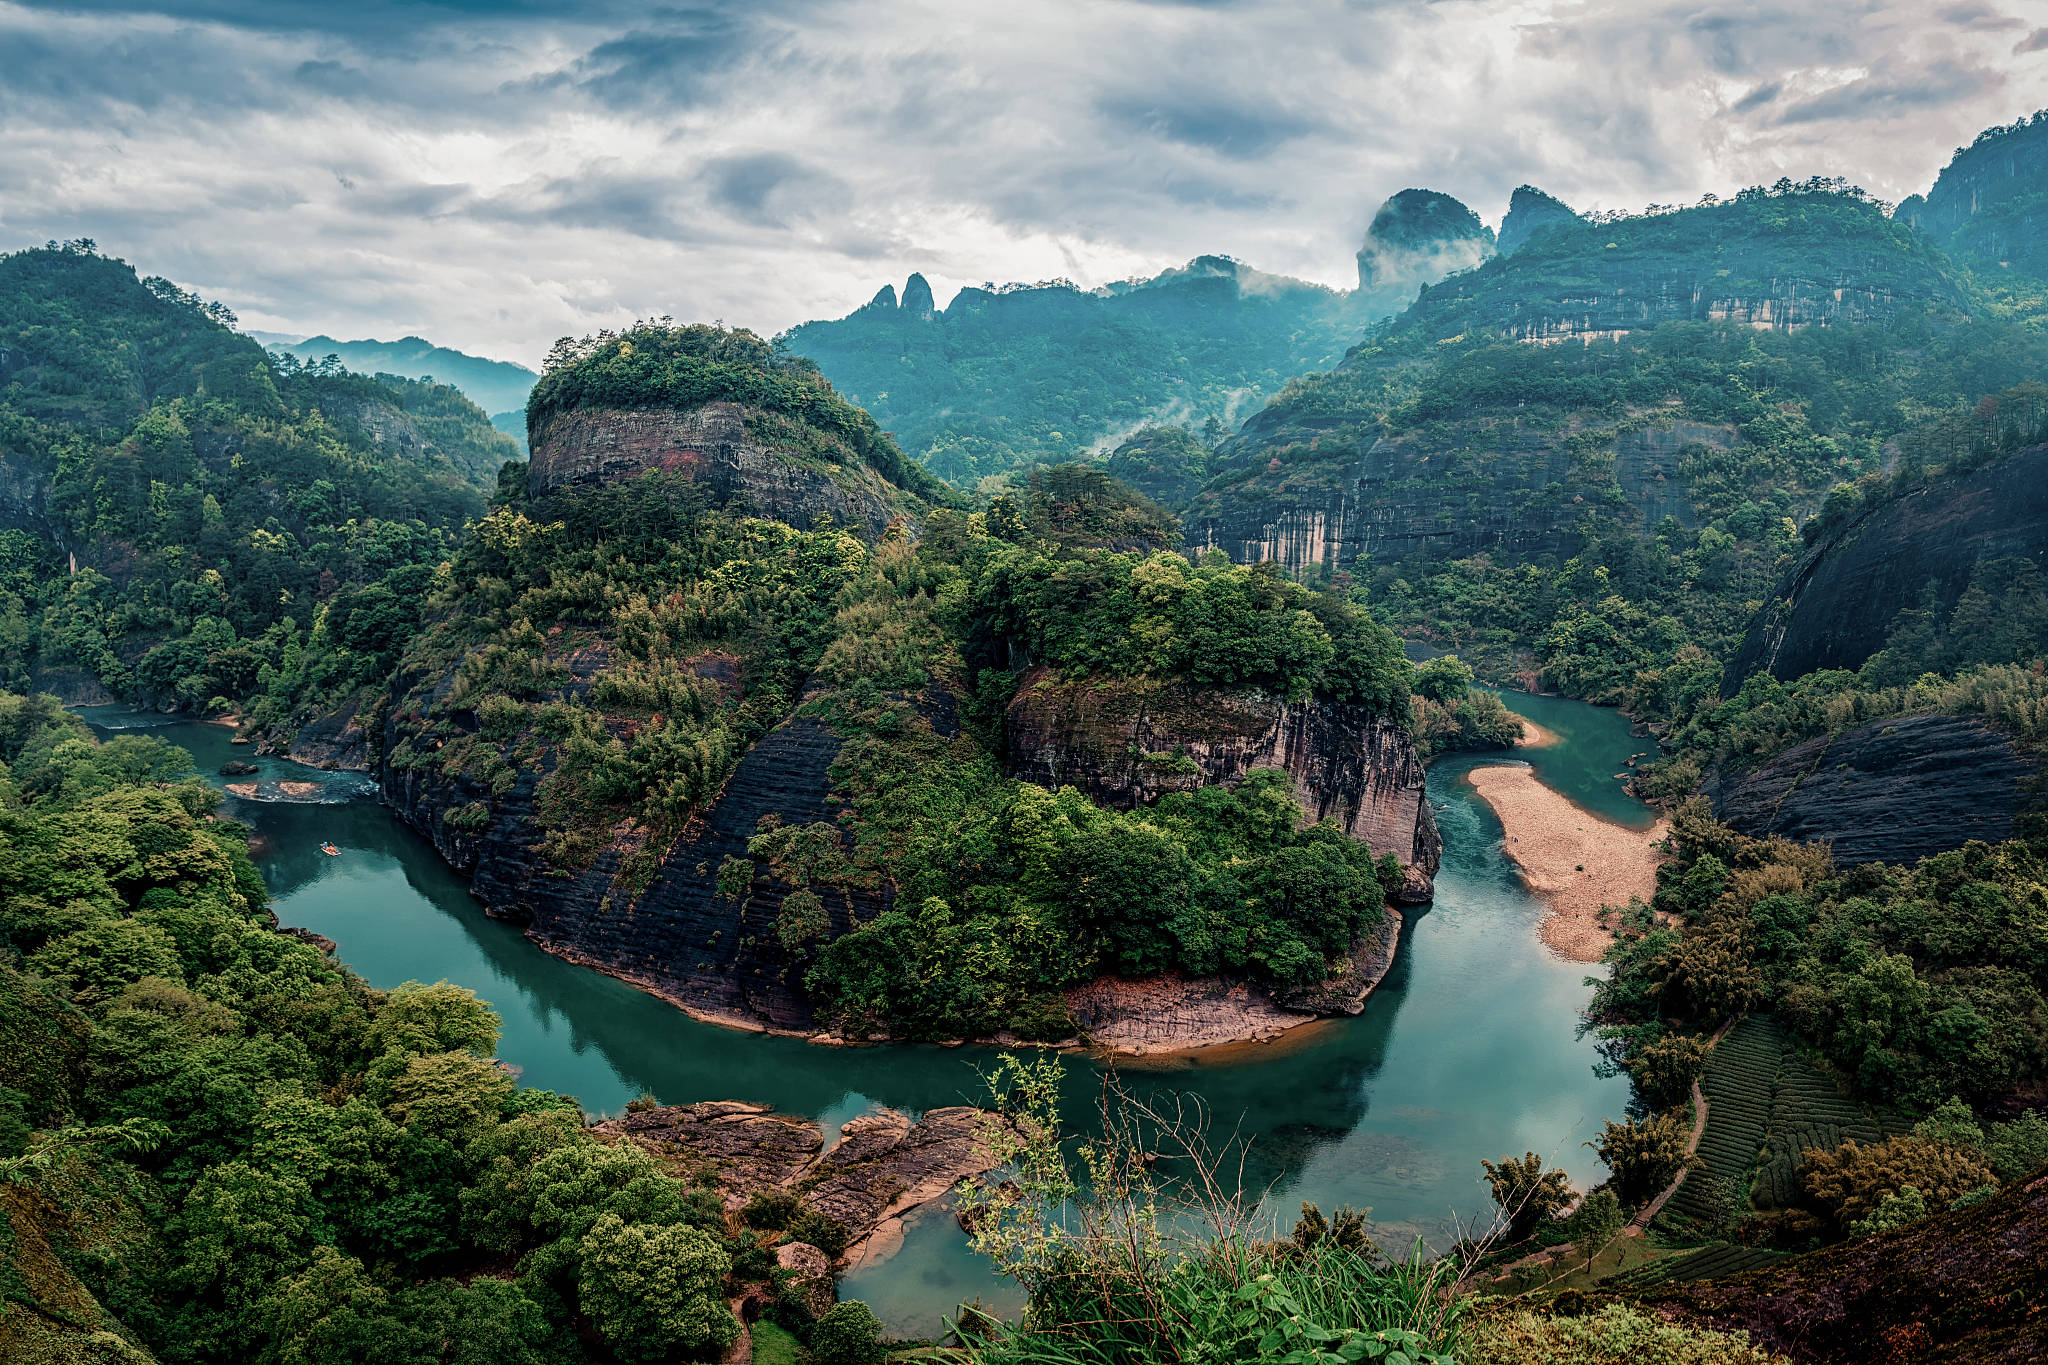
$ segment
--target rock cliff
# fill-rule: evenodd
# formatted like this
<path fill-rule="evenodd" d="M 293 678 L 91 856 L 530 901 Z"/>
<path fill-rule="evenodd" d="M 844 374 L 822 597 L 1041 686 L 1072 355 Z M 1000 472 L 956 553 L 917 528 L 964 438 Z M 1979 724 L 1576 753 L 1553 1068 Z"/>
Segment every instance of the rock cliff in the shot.
<path fill-rule="evenodd" d="M 1813 739 L 1753 765 L 1723 765 L 1702 784 L 1720 819 L 1752 838 L 1771 835 L 1832 844 L 1838 864 L 1907 863 L 1978 840 L 1997 843 L 2013 836 L 2016 814 L 2036 798 L 2038 763 L 1976 717 L 1917 715 L 1869 722 L 1836 735 Z"/>
<path fill-rule="evenodd" d="M 1164 793 L 1238 781 L 1256 767 L 1286 770 L 1308 820 L 1330 819 L 1379 854 L 1391 854 L 1417 873 L 1403 899 L 1426 902 L 1441 855 L 1441 841 L 1424 794 L 1424 771 L 1410 736 L 1394 722 L 1355 707 L 1310 701 L 1287 702 L 1260 692 L 1229 692 L 1136 680 L 1064 683 L 1044 669 L 1026 675 L 1007 713 L 1014 774 L 1046 786 L 1072 785 L 1105 804 L 1126 808 Z"/>
<path fill-rule="evenodd" d="M 1969 147 L 1959 149 L 1926 196 L 1913 196 L 1900 203 L 1896 214 L 1948 249 L 1988 271 L 1991 282 L 2010 272 L 2040 277 L 2048 266 L 2048 179 L 2048 119 L 2037 113 L 2033 118 L 1983 132 Z"/>
<path fill-rule="evenodd" d="M 721 504 L 741 505 L 759 515 L 806 527 L 822 515 L 879 534 L 913 504 L 847 451 L 834 450 L 813 431 L 776 415 L 732 401 L 714 401 L 688 408 L 580 408 L 548 414 L 530 429 L 529 493 L 536 496 L 622 479 L 653 469 L 686 475 L 703 484 Z M 823 445 L 815 454 L 804 447 Z"/>
<path fill-rule="evenodd" d="M 1974 470 L 1933 479 L 1865 508 L 1813 546 L 1788 572 L 1757 619 L 1723 677 L 1723 695 L 1731 695 L 1744 679 L 1761 669 L 1786 680 L 1819 669 L 1855 669 L 1884 646 L 1900 609 L 1917 605 L 1931 588 L 1937 610 L 1952 611 L 1980 561 L 2011 556 L 2048 559 L 2048 445 L 2024 450 Z"/>
<path fill-rule="evenodd" d="M 1239 563 L 1273 560 L 1293 570 L 1309 564 L 1341 566 L 1362 556 L 1460 558 L 1485 551 L 1520 557 L 1574 554 L 1582 540 L 1578 528 L 1589 510 L 1623 516 L 1649 530 L 1669 514 L 1690 527 L 1698 522 L 1681 473 L 1688 449 L 1733 450 L 1741 441 L 1734 427 L 1648 413 L 1609 436 L 1582 414 L 1559 420 L 1543 414 L 1479 412 L 1455 422 L 1397 433 L 1378 428 L 1361 440 L 1338 428 L 1306 436 L 1311 444 L 1326 442 L 1333 453 L 1363 446 L 1319 478 L 1252 482 L 1202 495 L 1185 520 L 1190 547 L 1223 550 Z M 1247 425 L 1242 441 L 1279 438 L 1286 423 L 1271 410 Z M 1592 438 L 1611 478 L 1595 482 L 1584 479 L 1587 439 Z"/>
<path fill-rule="evenodd" d="M 540 780 L 553 770 L 553 754 L 545 750 L 502 796 L 461 776 L 450 777 L 429 764 L 400 768 L 389 759 L 404 735 L 405 716 L 393 715 L 386 724 L 380 780 L 385 799 L 405 822 L 430 840 L 454 869 L 471 877 L 471 888 L 491 915 L 524 925 L 530 938 L 552 953 L 622 978 L 700 1017 L 735 1026 L 809 1032 L 816 1024 L 799 975 L 774 935 L 774 921 L 783 893 L 762 875 L 741 901 L 720 896 L 714 872 L 727 856 L 742 858 L 764 814 L 793 825 L 835 820 L 830 769 L 841 748 L 841 738 L 812 719 L 792 718 L 764 737 L 742 758 L 717 799 L 661 858 L 645 890 L 635 897 L 617 888 L 624 860 L 638 849 L 639 838 L 628 830 L 589 866 L 572 874 L 554 870 L 533 852 L 541 836 L 533 799 Z M 833 935 L 849 928 L 848 905 L 865 920 L 884 909 L 883 901 L 856 889 L 849 900 L 833 897 L 826 902 Z M 480 829 L 464 829 L 459 815 L 475 803 L 489 803 L 489 822 Z"/>
<path fill-rule="evenodd" d="M 1518 250 L 1539 232 L 1581 222 L 1580 216 L 1561 201 L 1534 186 L 1525 184 L 1514 191 L 1498 237 L 1498 249 L 1502 255 L 1509 255 Z"/>

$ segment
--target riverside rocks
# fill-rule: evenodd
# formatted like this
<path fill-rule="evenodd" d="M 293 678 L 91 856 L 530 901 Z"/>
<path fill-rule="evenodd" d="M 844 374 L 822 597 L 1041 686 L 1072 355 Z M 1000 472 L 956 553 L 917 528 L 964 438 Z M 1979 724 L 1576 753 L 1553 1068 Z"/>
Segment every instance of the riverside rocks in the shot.
<path fill-rule="evenodd" d="M 1134 1055 L 1180 1052 L 1231 1043 L 1267 1041 L 1321 1016 L 1360 1014 L 1368 996 L 1392 967 L 1404 919 L 1391 908 L 1381 926 L 1367 935 L 1342 969 L 1320 986 L 1279 999 L 1253 982 L 1213 977 L 1191 979 L 1172 972 L 1137 981 L 1106 976 L 1069 990 L 1065 995 L 1071 1010 L 1095 1046 Z"/>
<path fill-rule="evenodd" d="M 598 1125 L 595 1131 L 636 1141 L 686 1178 L 710 1181 L 729 1208 L 738 1208 L 756 1193 L 779 1190 L 797 1194 L 807 1206 L 843 1224 L 849 1235 L 848 1259 L 887 1254 L 900 1239 L 903 1217 L 946 1196 L 963 1180 L 984 1173 L 997 1164 L 985 1138 L 986 1111 L 966 1106 L 930 1110 L 916 1120 L 889 1109 L 848 1120 L 833 1148 L 825 1151 L 821 1127 L 814 1121 L 775 1114 L 768 1106 L 735 1101 L 716 1101 L 631 1112 Z"/>

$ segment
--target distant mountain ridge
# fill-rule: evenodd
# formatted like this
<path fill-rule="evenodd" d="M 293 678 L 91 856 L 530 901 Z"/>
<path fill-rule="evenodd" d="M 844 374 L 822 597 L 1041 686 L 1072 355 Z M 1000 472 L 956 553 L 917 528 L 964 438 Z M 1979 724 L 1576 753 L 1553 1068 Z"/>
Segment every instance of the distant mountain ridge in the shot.
<path fill-rule="evenodd" d="M 1370 324 L 1400 309 L 1422 286 L 1478 264 L 1493 252 L 1493 235 L 1465 204 L 1435 191 L 1408 188 L 1381 205 L 1358 253 L 1360 287 L 1350 292 L 1258 270 L 1225 255 L 1203 255 L 1156 275 L 1084 290 L 1069 281 L 964 288 L 941 310 L 922 274 L 912 274 L 899 295 L 892 284 L 845 318 L 802 323 L 780 338 L 791 349 L 811 359 L 849 400 L 867 408 L 912 456 L 941 477 L 962 486 L 1040 464 L 1100 455 L 1135 431 L 1160 422 L 1232 424 L 1296 375 L 1333 365 Z"/>
<path fill-rule="evenodd" d="M 388 342 L 371 339 L 341 341 L 323 334 L 287 343 L 274 333 L 250 333 L 273 353 L 288 354 L 309 364 L 335 354 L 348 369 L 364 374 L 389 373 L 412 379 L 431 379 L 453 386 L 495 419 L 500 415 L 523 410 L 528 395 L 540 375 L 522 365 L 475 356 L 435 344 L 415 335 Z M 523 430 L 512 434 L 523 441 Z"/>

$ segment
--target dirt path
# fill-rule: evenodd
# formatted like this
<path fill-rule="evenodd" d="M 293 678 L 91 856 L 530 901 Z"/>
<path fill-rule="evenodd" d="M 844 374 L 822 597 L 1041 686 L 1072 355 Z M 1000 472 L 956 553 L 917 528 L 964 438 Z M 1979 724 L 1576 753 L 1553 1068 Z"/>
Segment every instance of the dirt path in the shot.
<path fill-rule="evenodd" d="M 1648 902 L 1656 888 L 1655 872 L 1663 856 L 1654 845 L 1668 829 L 1662 820 L 1649 830 L 1632 830 L 1590 814 L 1539 781 L 1527 766 L 1502 764 L 1474 768 L 1467 778 L 1503 823 L 1506 851 L 1529 885 L 1553 910 L 1540 929 L 1544 943 L 1570 961 L 1597 962 L 1614 936 L 1598 919 L 1602 906 L 1626 906 L 1632 896 Z"/>

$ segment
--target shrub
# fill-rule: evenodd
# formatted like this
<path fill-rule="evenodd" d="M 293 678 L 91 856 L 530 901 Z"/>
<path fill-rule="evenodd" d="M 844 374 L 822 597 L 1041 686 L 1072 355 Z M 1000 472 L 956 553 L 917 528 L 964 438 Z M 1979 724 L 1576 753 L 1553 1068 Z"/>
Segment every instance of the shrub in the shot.
<path fill-rule="evenodd" d="M 1569 1177 L 1561 1170 L 1544 1171 L 1542 1158 L 1532 1151 L 1520 1159 L 1504 1156 L 1499 1163 L 1481 1160 L 1494 1200 L 1508 1220 L 1508 1237 L 1510 1241 L 1524 1240 L 1571 1201 Z"/>
<path fill-rule="evenodd" d="M 1469 1350 L 1459 1358 L 1489 1365 L 1782 1365 L 1783 1359 L 1750 1344 L 1746 1333 L 1725 1334 L 1665 1322 L 1654 1314 L 1615 1302 L 1590 1315 L 1547 1317 L 1503 1303 L 1482 1315 L 1468 1334 Z"/>
<path fill-rule="evenodd" d="M 1623 1203 L 1633 1208 L 1648 1203 L 1694 1161 L 1685 1151 L 1686 1131 L 1676 1115 L 1666 1114 L 1638 1122 L 1606 1123 L 1600 1140 L 1586 1144 L 1595 1148 L 1612 1173 L 1614 1190 Z"/>
<path fill-rule="evenodd" d="M 765 1230 L 781 1230 L 788 1227 L 798 1215 L 801 1206 L 796 1196 L 786 1191 L 760 1191 L 753 1195 L 741 1209 L 741 1219 L 749 1227 Z"/>
<path fill-rule="evenodd" d="M 844 1253 L 849 1243 L 848 1228 L 836 1219 L 812 1209 L 803 1208 L 788 1221 L 785 1230 L 790 1240 L 801 1242 L 814 1246 L 831 1258 L 836 1259 Z"/>
<path fill-rule="evenodd" d="M 880 1324 L 868 1306 L 860 1300 L 849 1300 L 835 1305 L 812 1324 L 809 1342 L 811 1355 L 817 1365 L 875 1365 L 883 1359 L 884 1353 L 879 1340 Z"/>
<path fill-rule="evenodd" d="M 1962 1196 L 1994 1180 L 1994 1174 L 1979 1155 L 1968 1149 L 1918 1136 L 1903 1136 L 1868 1145 L 1850 1139 L 1832 1152 L 1806 1149 L 1800 1178 L 1807 1193 L 1830 1212 L 1838 1225 L 1847 1229 L 1876 1212 L 1886 1198 L 1911 1184 L 1932 1209 L 1945 1209 Z"/>
<path fill-rule="evenodd" d="M 1706 1039 L 1694 1036 L 1671 1035 L 1651 1043 L 1629 1061 L 1628 1068 L 1645 1102 L 1654 1109 L 1676 1108 L 1690 1100 L 1692 1084 L 1704 1075 L 1710 1046 Z"/>
<path fill-rule="evenodd" d="M 1993 1169 L 2000 1180 L 2008 1184 L 2021 1180 L 2048 1164 L 2048 1120 L 2039 1111 L 2030 1111 L 2019 1119 L 1992 1125 L 1987 1135 L 1986 1146 Z"/>

